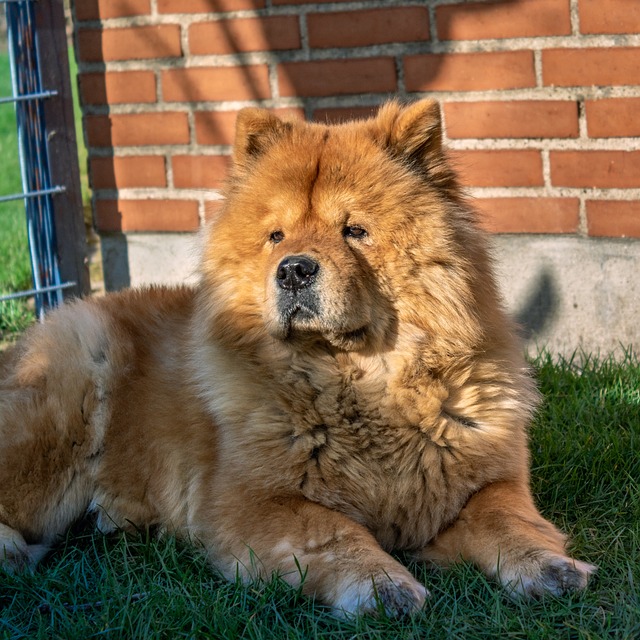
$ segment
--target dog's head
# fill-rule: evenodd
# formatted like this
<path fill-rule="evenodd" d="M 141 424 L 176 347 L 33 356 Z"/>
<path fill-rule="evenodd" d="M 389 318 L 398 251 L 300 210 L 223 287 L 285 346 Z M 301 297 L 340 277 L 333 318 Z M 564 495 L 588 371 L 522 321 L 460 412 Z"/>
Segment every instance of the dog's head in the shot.
<path fill-rule="evenodd" d="M 244 109 L 238 116 L 233 166 L 224 208 L 212 225 L 204 259 L 204 289 L 218 336 L 234 336 L 237 343 L 265 336 L 294 345 L 318 339 L 343 350 L 384 349 L 393 344 L 399 322 L 409 322 L 424 329 L 427 324 L 436 332 L 442 305 L 449 305 L 448 318 L 454 312 L 461 323 L 469 317 L 468 304 L 458 298 L 469 290 L 468 260 L 461 249 L 475 231 L 442 151 L 439 107 L 430 100 L 403 107 L 395 102 L 387 103 L 372 120 L 330 126 L 284 121 L 264 109 Z M 469 333 L 471 324 L 458 332 Z"/>

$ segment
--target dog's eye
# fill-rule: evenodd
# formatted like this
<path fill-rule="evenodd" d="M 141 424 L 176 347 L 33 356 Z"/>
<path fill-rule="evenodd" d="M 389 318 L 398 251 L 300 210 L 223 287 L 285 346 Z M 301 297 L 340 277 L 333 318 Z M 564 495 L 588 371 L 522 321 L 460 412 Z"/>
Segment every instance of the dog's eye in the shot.
<path fill-rule="evenodd" d="M 284 238 L 285 237 L 283 232 L 278 230 L 279 231 L 275 231 L 270 234 L 270 241 L 275 244 L 280 243 Z"/>
<path fill-rule="evenodd" d="M 343 229 L 343 236 L 346 238 L 350 238 L 361 239 L 367 236 L 367 231 L 363 228 L 359 226 L 345 226 Z"/>

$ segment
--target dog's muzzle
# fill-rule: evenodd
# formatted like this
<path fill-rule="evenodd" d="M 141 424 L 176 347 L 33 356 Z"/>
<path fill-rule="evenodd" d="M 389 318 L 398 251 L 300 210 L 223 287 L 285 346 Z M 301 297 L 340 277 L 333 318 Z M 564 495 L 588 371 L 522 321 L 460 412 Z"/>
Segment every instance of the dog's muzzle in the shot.
<path fill-rule="evenodd" d="M 305 255 L 292 255 L 284 258 L 277 267 L 275 277 L 278 290 L 278 307 L 282 320 L 287 324 L 305 322 L 317 316 L 319 312 L 319 301 L 318 294 L 314 285 L 320 271 L 320 266 L 317 261 Z"/>
<path fill-rule="evenodd" d="M 314 281 L 319 270 L 319 264 L 314 260 L 304 255 L 286 256 L 278 266 L 276 273 L 276 280 L 278 285 L 281 289 L 295 293 L 311 285 Z"/>

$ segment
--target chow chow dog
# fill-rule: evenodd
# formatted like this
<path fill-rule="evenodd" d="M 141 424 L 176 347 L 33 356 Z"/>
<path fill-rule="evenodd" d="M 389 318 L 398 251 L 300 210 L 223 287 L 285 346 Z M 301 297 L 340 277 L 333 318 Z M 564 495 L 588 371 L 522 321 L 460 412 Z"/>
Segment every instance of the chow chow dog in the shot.
<path fill-rule="evenodd" d="M 211 563 L 228 578 L 259 579 L 275 574 L 342 613 L 385 612 L 393 617 L 421 609 L 428 591 L 390 552 L 400 549 L 437 566 L 467 560 L 514 592 L 534 596 L 583 588 L 595 567 L 567 556 L 564 536 L 536 510 L 529 487 L 527 429 L 538 398 L 513 327 L 502 309 L 483 237 L 444 154 L 438 104 L 425 100 L 407 106 L 389 102 L 370 120 L 331 126 L 285 121 L 262 109 L 244 109 L 238 116 L 234 158 L 223 209 L 207 231 L 197 287 L 130 290 L 66 304 L 33 329 L 0 360 L 0 551 L 5 569 L 35 564 L 75 520 L 93 511 L 99 530 L 153 526 L 201 545 Z"/>

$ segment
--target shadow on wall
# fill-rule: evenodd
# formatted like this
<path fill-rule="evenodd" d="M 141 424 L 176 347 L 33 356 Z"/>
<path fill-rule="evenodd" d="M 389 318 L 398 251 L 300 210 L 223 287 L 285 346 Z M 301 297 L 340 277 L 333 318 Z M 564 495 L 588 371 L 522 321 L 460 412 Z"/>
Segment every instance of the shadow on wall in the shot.
<path fill-rule="evenodd" d="M 181 54 L 181 46 L 163 32 L 150 28 L 145 36 L 147 40 L 140 47 L 140 57 L 157 61 L 162 79 L 163 104 L 175 105 L 175 112 L 189 112 L 206 121 L 207 132 L 206 140 L 192 140 L 187 124 L 177 125 L 176 131 L 164 131 L 157 144 L 192 144 L 229 146 L 232 142 L 229 132 L 235 114 L 209 111 L 204 103 L 241 99 L 259 102 L 270 97 L 269 86 L 265 74 L 258 73 L 255 65 L 231 67 L 234 73 L 241 73 L 241 95 L 234 95 L 239 83 L 213 83 L 207 80 L 208 68 L 174 64 Z M 455 31 L 454 17 L 460 13 L 475 23 L 486 23 L 487 37 L 497 38 L 491 18 L 492 7 L 509 3 L 522 3 L 528 0 L 477 0 L 472 4 L 442 5 L 442 19 L 438 26 L 438 46 L 429 39 L 421 43 L 420 53 L 441 53 L 429 59 L 429 66 L 423 70 L 426 85 L 446 71 L 446 41 L 460 37 Z M 558 308 L 557 290 L 550 272 L 543 271 L 537 277 L 527 300 L 515 316 L 526 338 L 541 334 L 552 319 Z M 105 46 L 109 46 L 108 59 L 131 59 L 130 52 L 116 50 L 113 42 L 104 42 L 102 27 L 93 27 L 76 38 L 81 60 L 92 63 L 91 86 L 94 104 L 107 104 L 109 95 L 104 60 Z M 114 149 L 123 146 L 145 144 L 135 141 L 135 132 L 114 130 L 112 118 L 106 115 L 89 116 L 86 123 L 88 135 L 101 150 L 101 155 L 115 156 Z M 115 227 L 109 234 L 114 254 L 108 262 L 113 267 L 109 278 L 112 289 L 131 285 L 126 235 Z M 285 49 L 272 30 L 256 22 L 257 33 L 253 37 L 261 50 L 268 50 L 276 62 L 305 61 L 293 53 L 296 48 Z M 225 29 L 218 34 L 219 53 L 231 55 L 240 66 L 245 52 L 253 46 L 244 36 L 230 28 L 225 28 L 225 20 L 216 23 L 218 29 Z M 356 106 L 342 109 L 315 109 L 314 118 L 330 121 L 370 115 L 376 111 L 376 106 Z M 288 73 L 286 79 L 290 94 L 300 99 L 306 107 L 316 97 L 300 73 Z M 112 162 L 109 177 L 114 186 L 108 193 L 109 199 L 118 199 L 115 171 Z M 228 11 L 225 0 L 209 0 L 211 12 Z M 158 0 L 160 8 L 173 4 L 177 7 L 175 0 Z M 131 14 L 136 14 L 135 0 L 131 0 Z M 340 89 L 334 95 L 348 95 L 348 90 Z M 354 86 L 347 76 L 342 86 Z M 436 2 L 428 0 L 423 4 L 432 8 Z M 381 100 L 395 94 L 389 93 L 379 95 Z M 299 42 L 287 46 L 301 47 Z M 82 0 L 76 0 L 76 9 Z M 278 73 L 286 73 L 281 67 Z"/>
<path fill-rule="evenodd" d="M 109 242 L 103 242 L 101 245 L 103 263 L 110 266 L 110 271 L 105 277 L 106 291 L 116 291 L 131 286 L 131 280 L 128 244 L 126 234 L 119 232 L 109 232 Z"/>
<path fill-rule="evenodd" d="M 546 330 L 556 315 L 559 305 L 559 295 L 554 278 L 550 270 L 542 269 L 538 274 L 533 284 L 530 286 L 526 300 L 521 304 L 521 308 L 515 313 L 515 319 L 523 338 L 528 341 L 538 336 L 545 335 Z"/>

